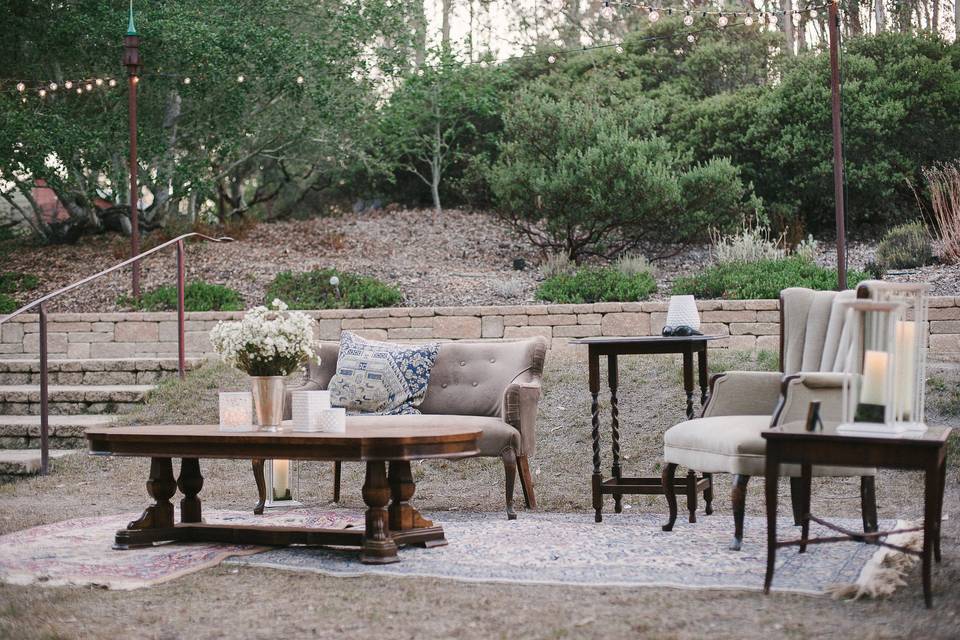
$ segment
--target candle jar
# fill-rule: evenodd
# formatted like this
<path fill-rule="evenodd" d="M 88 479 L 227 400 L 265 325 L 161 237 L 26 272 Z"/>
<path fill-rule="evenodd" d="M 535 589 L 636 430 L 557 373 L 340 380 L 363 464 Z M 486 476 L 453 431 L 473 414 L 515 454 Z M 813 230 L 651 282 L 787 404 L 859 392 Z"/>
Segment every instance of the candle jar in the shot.
<path fill-rule="evenodd" d="M 219 421 L 220 431 L 253 431 L 253 423 L 252 394 L 248 392 L 220 392 L 219 397 Z"/>
<path fill-rule="evenodd" d="M 265 479 L 267 487 L 265 507 L 272 508 L 302 506 L 295 498 L 294 493 L 299 494 L 299 461 L 280 459 L 274 460 L 266 459 L 264 465 Z"/>
<path fill-rule="evenodd" d="M 898 302 L 880 302 L 862 299 L 846 302 L 845 320 L 841 342 L 841 360 L 843 364 L 842 413 L 841 431 L 864 433 L 895 433 L 904 430 L 895 422 L 895 388 L 901 383 L 897 379 L 898 363 L 897 332 L 905 314 L 905 304 Z"/>
<path fill-rule="evenodd" d="M 925 283 L 903 283 L 880 281 L 866 281 L 857 286 L 858 298 L 882 302 L 895 302 L 905 304 L 905 316 L 896 323 L 895 332 L 896 349 L 897 353 L 893 405 L 893 419 L 903 431 L 926 431 L 925 414 L 926 357 L 929 334 L 928 311 L 930 285 Z"/>
<path fill-rule="evenodd" d="M 322 431 L 321 417 L 323 411 L 330 408 L 330 392 L 326 390 L 318 390 L 314 391 L 294 391 L 291 396 L 293 431 L 309 432 Z"/>

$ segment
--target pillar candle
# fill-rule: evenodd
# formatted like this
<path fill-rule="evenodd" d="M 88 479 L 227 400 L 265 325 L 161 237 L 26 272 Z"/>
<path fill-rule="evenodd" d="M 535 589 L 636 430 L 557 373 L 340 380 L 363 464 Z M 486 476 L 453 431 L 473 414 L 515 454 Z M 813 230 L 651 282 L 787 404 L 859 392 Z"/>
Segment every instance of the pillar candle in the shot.
<path fill-rule="evenodd" d="M 860 402 L 865 404 L 886 405 L 885 393 L 888 359 L 888 353 L 879 351 L 865 351 Z"/>
<path fill-rule="evenodd" d="M 910 419 L 915 388 L 916 364 L 915 360 L 916 348 L 916 324 L 912 321 L 898 321 L 895 328 L 896 359 L 895 363 L 896 375 L 894 392 L 895 396 L 895 406 L 899 416 L 904 419 Z"/>
<path fill-rule="evenodd" d="M 281 498 L 285 497 L 289 489 L 289 460 L 283 459 L 273 461 L 273 492 L 275 498 Z"/>

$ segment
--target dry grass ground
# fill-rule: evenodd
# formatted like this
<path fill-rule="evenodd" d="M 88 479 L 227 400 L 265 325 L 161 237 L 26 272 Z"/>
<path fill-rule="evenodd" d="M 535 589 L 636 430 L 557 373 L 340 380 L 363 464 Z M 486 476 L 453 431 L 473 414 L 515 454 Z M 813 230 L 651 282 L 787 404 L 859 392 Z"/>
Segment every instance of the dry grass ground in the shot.
<path fill-rule="evenodd" d="M 474 584 L 420 578 L 335 578 L 257 568 L 218 567 L 151 588 L 129 592 L 0 585 L 0 638 L 249 638 L 351 637 L 374 634 L 400 638 L 439 637 L 478 638 L 502 637 L 811 638 L 956 638 L 960 619 L 960 532 L 956 465 L 947 483 L 943 564 L 934 569 L 935 609 L 924 610 L 917 570 L 890 600 L 849 602 L 802 596 L 728 592 Z M 0 486 L 0 533 L 77 516 L 138 510 L 147 503 L 143 486 L 147 461 L 76 456 L 58 462 L 52 475 Z M 582 512 L 589 519 L 590 427 L 585 365 L 581 353 L 550 353 L 539 425 L 540 450 L 533 464 L 542 510 Z M 621 388 L 624 451 L 629 471 L 647 474 L 658 471 L 663 430 L 683 418 L 677 361 L 667 357 L 643 360 L 623 358 Z M 496 460 L 477 459 L 453 463 L 435 462 L 416 466 L 418 506 L 431 511 L 458 510 L 501 511 L 503 470 Z M 217 365 L 196 372 L 189 382 L 189 394 L 179 382 L 166 383 L 134 421 L 150 422 L 165 414 L 183 422 L 213 417 L 216 389 L 242 385 L 243 379 Z M 256 499 L 248 463 L 210 460 L 203 463 L 205 506 L 248 509 Z M 922 513 L 921 484 L 915 474 L 883 472 L 877 482 L 880 517 L 918 518 Z M 813 509 L 820 514 L 854 517 L 859 513 L 858 485 L 855 480 L 815 481 Z M 935 369 L 930 401 L 932 419 L 960 427 L 956 391 L 960 378 L 956 369 Z M 301 477 L 302 497 L 309 503 L 325 503 L 330 497 L 331 465 L 304 464 Z M 713 357 L 715 369 L 766 367 L 773 359 L 733 354 Z M 347 464 L 344 482 L 345 506 L 360 508 L 361 466 Z M 720 476 L 715 518 L 729 519 L 728 479 Z M 763 513 L 762 481 L 751 485 L 747 508 L 754 516 Z M 662 499 L 644 497 L 628 499 L 631 508 L 663 513 Z M 781 495 L 781 513 L 788 518 L 789 496 Z"/>

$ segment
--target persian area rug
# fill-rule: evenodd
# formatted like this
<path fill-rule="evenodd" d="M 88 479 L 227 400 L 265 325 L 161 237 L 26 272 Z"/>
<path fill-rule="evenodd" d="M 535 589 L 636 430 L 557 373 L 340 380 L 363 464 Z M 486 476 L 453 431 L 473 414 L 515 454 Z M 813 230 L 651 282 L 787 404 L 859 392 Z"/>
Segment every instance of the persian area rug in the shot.
<path fill-rule="evenodd" d="M 0 537 L 0 581 L 13 584 L 30 584 L 92 586 L 122 590 L 140 588 L 160 583 L 216 565 L 231 556 L 242 556 L 263 552 L 267 547 L 213 543 L 167 543 L 151 547 L 119 551 L 112 548 L 114 533 L 141 515 L 137 512 L 115 515 L 74 519 L 14 532 Z M 210 523 L 259 524 L 270 526 L 295 526 L 341 528 L 363 524 L 363 520 L 348 512 L 318 509 L 296 509 L 287 511 L 268 511 L 262 516 L 254 516 L 251 511 L 208 510 L 204 514 L 204 521 Z M 179 522 L 179 508 L 175 516 Z"/>
<path fill-rule="evenodd" d="M 661 532 L 662 514 L 605 514 L 603 523 L 594 523 L 591 514 L 521 513 L 516 521 L 507 521 L 502 514 L 456 513 L 426 514 L 444 527 L 449 546 L 426 549 L 411 547 L 400 549 L 401 562 L 388 565 L 360 565 L 355 550 L 296 547 L 272 550 L 252 556 L 227 560 L 232 564 L 321 573 L 343 577 L 375 574 L 382 575 L 446 578 L 463 581 L 619 587 L 664 587 L 694 589 L 762 590 L 766 564 L 766 519 L 748 516 L 745 525 L 746 536 L 740 553 L 727 550 L 734 524 L 728 515 L 699 516 L 696 525 L 679 518 L 673 532 Z M 778 550 L 773 591 L 821 595 L 843 593 L 844 597 L 868 595 L 877 591 L 861 582 L 877 578 L 878 547 L 852 542 L 811 545 L 805 554 L 798 554 L 796 546 Z M 778 533 L 781 540 L 799 537 L 799 528 L 784 522 Z M 859 519 L 839 519 L 837 524 L 855 529 L 861 526 Z M 811 538 L 832 533 L 812 523 Z M 881 526 L 889 529 L 896 523 L 886 520 Z"/>

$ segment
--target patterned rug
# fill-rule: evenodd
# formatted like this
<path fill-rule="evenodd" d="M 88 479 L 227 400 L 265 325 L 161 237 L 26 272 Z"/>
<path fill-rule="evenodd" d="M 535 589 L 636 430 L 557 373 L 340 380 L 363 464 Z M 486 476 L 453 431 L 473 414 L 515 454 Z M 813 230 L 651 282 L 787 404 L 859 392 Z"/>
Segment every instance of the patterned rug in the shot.
<path fill-rule="evenodd" d="M 211 543 L 160 544 L 152 547 L 120 551 L 112 549 L 114 533 L 139 516 L 139 512 L 116 515 L 74 519 L 15 532 L 0 537 L 0 581 L 15 584 L 29 584 L 93 586 L 114 589 L 134 589 L 164 582 L 220 563 L 227 557 L 248 555 L 265 551 L 265 547 Z M 363 523 L 353 513 L 334 510 L 299 509 L 287 511 L 269 511 L 263 516 L 255 516 L 249 511 L 208 510 L 203 515 L 207 523 L 240 523 L 276 526 L 299 526 L 340 528 Z"/>
<path fill-rule="evenodd" d="M 673 532 L 661 532 L 662 514 L 637 514 L 605 515 L 603 524 L 593 523 L 592 514 L 521 513 L 516 521 L 507 521 L 502 514 L 452 513 L 427 514 L 443 526 L 450 545 L 431 549 L 405 548 L 400 551 L 401 562 L 389 565 L 359 565 L 356 551 L 298 547 L 270 550 L 253 556 L 231 559 L 226 563 L 299 571 L 316 572 L 342 577 L 372 574 L 445 578 L 465 581 L 594 586 L 761 590 L 766 566 L 765 518 L 747 517 L 745 524 L 746 535 L 741 552 L 728 551 L 733 522 L 729 515 L 700 516 L 694 525 L 679 519 Z M 779 550 L 772 589 L 776 591 L 820 595 L 839 585 L 855 585 L 878 547 L 849 542 L 810 546 L 802 556 L 795 547 Z M 780 539 L 798 538 L 799 528 L 785 522 L 779 529 Z M 859 520 L 837 520 L 837 525 L 859 528 Z M 813 524 L 810 536 L 827 535 L 826 529 Z M 893 526 L 889 520 L 880 527 Z"/>

